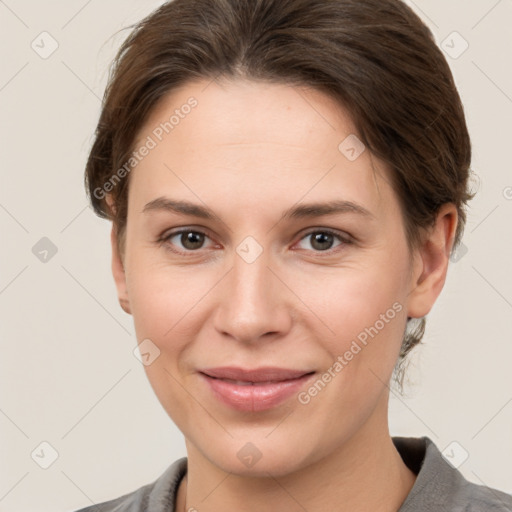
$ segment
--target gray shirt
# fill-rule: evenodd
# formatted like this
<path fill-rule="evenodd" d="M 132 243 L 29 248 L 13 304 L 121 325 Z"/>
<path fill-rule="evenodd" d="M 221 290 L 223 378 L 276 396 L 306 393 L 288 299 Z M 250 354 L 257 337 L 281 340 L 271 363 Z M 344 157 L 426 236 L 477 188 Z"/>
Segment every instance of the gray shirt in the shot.
<path fill-rule="evenodd" d="M 461 473 L 447 462 L 437 447 L 430 438 L 425 436 L 420 438 L 402 437 L 391 437 L 404 462 L 417 476 L 415 483 L 398 512 L 512 512 L 512 495 L 486 486 L 472 483 L 465 479 Z M 175 512 L 175 501 L 178 487 L 187 470 L 187 458 L 181 458 L 174 462 L 157 480 L 121 497 L 75 511 L 76 512 Z"/>

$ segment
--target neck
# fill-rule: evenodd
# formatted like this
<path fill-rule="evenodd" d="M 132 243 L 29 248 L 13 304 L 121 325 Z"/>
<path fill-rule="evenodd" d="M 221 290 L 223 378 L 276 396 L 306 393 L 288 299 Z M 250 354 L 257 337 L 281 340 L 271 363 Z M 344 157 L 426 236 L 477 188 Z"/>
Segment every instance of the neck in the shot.
<path fill-rule="evenodd" d="M 179 487 L 176 504 L 176 512 L 183 512 L 196 509 L 202 512 L 245 510 L 249 512 L 258 511 L 272 503 L 272 508 L 278 510 L 306 510 L 316 512 L 335 509 L 340 511 L 361 512 L 369 510 L 376 512 L 397 512 L 414 485 L 416 476 L 404 463 L 388 432 L 386 415 L 386 428 L 376 431 L 370 420 L 344 444 L 328 456 L 306 467 L 281 477 L 249 477 L 226 473 L 205 460 L 201 453 L 192 446 L 187 445 L 188 459 L 188 470 Z"/>

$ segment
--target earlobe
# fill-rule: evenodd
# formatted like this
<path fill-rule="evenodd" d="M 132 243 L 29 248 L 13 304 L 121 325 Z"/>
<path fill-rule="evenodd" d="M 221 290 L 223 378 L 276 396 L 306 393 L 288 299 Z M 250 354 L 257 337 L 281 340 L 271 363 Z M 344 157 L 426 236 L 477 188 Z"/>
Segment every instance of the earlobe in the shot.
<path fill-rule="evenodd" d="M 408 316 L 415 318 L 425 317 L 431 310 L 445 283 L 451 251 L 453 244 L 457 226 L 458 216 L 454 203 L 447 203 L 440 208 L 435 224 L 424 238 L 415 260 L 416 265 L 413 274 L 412 284 L 408 302 Z"/>
<path fill-rule="evenodd" d="M 131 314 L 131 311 L 126 282 L 126 276 L 122 259 L 119 250 L 117 240 L 117 235 L 114 224 L 111 231 L 112 261 L 112 271 L 118 295 L 119 302 L 122 308 L 126 313 Z"/>

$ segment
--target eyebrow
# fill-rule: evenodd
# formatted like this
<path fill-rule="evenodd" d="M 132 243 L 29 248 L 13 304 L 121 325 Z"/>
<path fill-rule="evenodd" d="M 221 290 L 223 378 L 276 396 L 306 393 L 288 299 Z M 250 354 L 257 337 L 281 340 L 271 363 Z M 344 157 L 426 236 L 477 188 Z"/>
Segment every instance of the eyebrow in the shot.
<path fill-rule="evenodd" d="M 370 219 L 376 219 L 375 215 L 361 205 L 348 200 L 333 200 L 333 201 L 302 204 L 293 207 L 283 213 L 282 219 L 287 220 L 319 217 L 322 216 L 349 213 L 357 214 Z M 158 197 L 145 205 L 143 209 L 143 213 L 155 211 L 167 211 L 179 214 L 192 216 L 209 220 L 213 220 L 219 218 L 212 210 L 204 206 L 181 200 L 175 200 L 165 197 Z"/>

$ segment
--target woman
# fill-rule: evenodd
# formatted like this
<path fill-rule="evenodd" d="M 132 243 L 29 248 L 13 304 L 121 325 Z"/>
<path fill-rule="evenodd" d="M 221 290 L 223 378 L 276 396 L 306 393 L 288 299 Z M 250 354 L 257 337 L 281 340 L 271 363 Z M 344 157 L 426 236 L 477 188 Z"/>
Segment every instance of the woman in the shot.
<path fill-rule="evenodd" d="M 387 420 L 390 378 L 402 383 L 406 354 L 421 341 L 427 316 L 444 286 L 450 255 L 460 242 L 465 224 L 471 147 L 461 102 L 448 66 L 427 27 L 403 2 L 392 0 L 177 0 L 163 5 L 137 26 L 120 50 L 111 75 L 86 172 L 87 186 L 96 214 L 112 220 L 112 267 L 120 304 L 133 317 L 142 362 L 157 398 L 184 435 L 188 456 L 173 463 L 157 481 L 100 506 L 103 511 L 134 511 L 325 510 L 375 511 L 468 510 L 512 510 L 512 495 L 466 481 L 428 438 L 390 437 Z"/>

